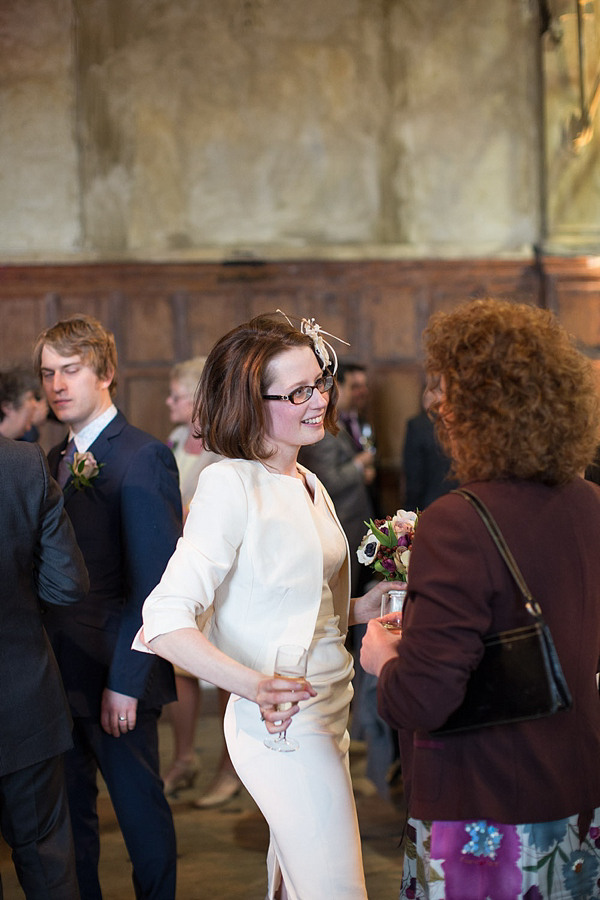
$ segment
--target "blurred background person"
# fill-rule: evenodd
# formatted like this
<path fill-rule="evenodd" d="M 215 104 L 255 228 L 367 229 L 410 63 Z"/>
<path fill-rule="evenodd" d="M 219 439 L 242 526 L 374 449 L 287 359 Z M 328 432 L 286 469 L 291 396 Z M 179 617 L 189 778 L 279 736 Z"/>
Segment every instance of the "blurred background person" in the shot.
<path fill-rule="evenodd" d="M 167 442 L 174 454 L 179 473 L 184 523 L 197 485 L 199 474 L 205 467 L 221 459 L 219 455 L 205 448 L 202 439 L 195 435 L 192 422 L 196 389 L 207 357 L 198 356 L 174 365 L 170 375 L 170 391 L 166 401 L 172 423 L 176 426 L 170 434 Z M 176 795 L 179 790 L 193 787 L 198 773 L 195 745 L 196 731 L 202 697 L 200 683 L 196 677 L 176 666 L 175 673 L 177 700 L 166 708 L 166 715 L 172 727 L 174 744 L 173 760 L 164 778 L 165 794 Z M 241 784 L 230 761 L 225 742 L 215 779 L 205 795 L 194 803 L 201 809 L 224 804 L 239 792 Z M 229 693 L 218 688 L 217 694 L 220 713 L 224 715 Z"/>
<path fill-rule="evenodd" d="M 41 429 L 48 419 L 50 412 L 46 397 L 43 393 L 38 379 L 34 373 L 33 377 L 35 381 L 33 410 L 31 424 L 30 428 L 23 434 L 21 440 L 29 442 L 40 442 Z"/>
<path fill-rule="evenodd" d="M 374 426 L 369 419 L 369 402 L 370 394 L 366 369 L 363 365 L 353 362 L 341 362 L 336 375 L 338 381 L 339 395 L 338 407 L 339 422 L 353 439 L 357 452 L 368 452 L 371 458 L 365 458 L 365 479 L 376 515 L 379 515 L 379 489 L 376 459 L 377 450 Z"/>
<path fill-rule="evenodd" d="M 374 444 L 368 443 L 361 430 L 366 420 L 359 418 L 359 409 L 364 415 L 368 393 L 365 369 L 355 364 L 340 363 L 336 376 L 338 387 L 338 424 L 342 426 L 336 435 L 326 431 L 323 439 L 316 443 L 301 447 L 298 458 L 300 463 L 313 471 L 322 482 L 332 499 L 351 548 L 351 584 L 352 596 L 356 596 L 361 590 L 370 574 L 357 561 L 355 551 L 358 547 L 366 529 L 364 522 L 375 516 L 375 510 L 371 490 L 376 478 Z M 369 443 L 374 434 L 369 426 Z"/>
<path fill-rule="evenodd" d="M 195 393 L 206 359 L 203 355 L 175 364 L 170 373 L 170 391 L 166 401 L 171 421 L 176 426 L 169 435 L 167 442 L 174 454 L 179 472 L 180 488 L 182 496 L 184 522 L 189 510 L 189 505 L 196 489 L 199 473 L 208 465 L 220 459 L 219 455 L 205 449 L 202 440 L 195 436 L 192 420 Z"/>
<path fill-rule="evenodd" d="M 469 303 L 453 312 L 434 315 L 425 332 L 426 370 L 437 383 L 434 406 L 437 434 L 452 458 L 455 477 L 484 502 L 497 522 L 530 591 L 541 607 L 573 699 L 572 707 L 549 716 L 450 734 L 433 734 L 463 702 L 469 678 L 483 657 L 485 636 L 531 623 L 521 594 L 479 515 L 463 497 L 449 493 L 432 503 L 420 517 L 412 551 L 402 636 L 393 636 L 377 622 L 370 623 L 361 649 L 364 668 L 379 676 L 378 693 L 380 714 L 399 731 L 405 791 L 409 814 L 400 898 L 518 898 L 553 900 L 596 896 L 600 864 L 600 708 L 596 679 L 600 649 L 600 558 L 596 549 L 600 527 L 600 490 L 579 476 L 593 459 L 597 440 L 599 401 L 593 368 L 550 312 L 528 306 L 488 300 Z"/>
<path fill-rule="evenodd" d="M 365 367 L 354 362 L 341 362 L 336 373 L 339 394 L 337 405 L 339 432 L 335 435 L 327 431 L 323 439 L 317 443 L 301 447 L 298 459 L 320 479 L 331 496 L 350 547 L 352 596 L 356 596 L 375 583 L 372 573 L 357 561 L 356 551 L 366 531 L 365 522 L 378 515 L 376 454 L 374 430 L 367 420 L 369 389 Z M 363 623 L 349 627 L 347 643 L 355 658 L 354 696 L 352 706 L 351 736 L 355 740 L 365 740 L 367 757 L 366 774 L 383 798 L 389 796 L 388 772 L 397 755 L 397 743 L 392 728 L 378 715 L 376 700 L 376 679 L 364 671 L 360 664 L 360 646 L 366 627 Z"/>
<path fill-rule="evenodd" d="M 423 407 L 418 415 L 408 420 L 403 450 L 404 502 L 406 510 L 421 511 L 437 498 L 457 486 L 457 482 L 449 477 L 451 461 L 442 448 L 435 434 L 434 424 L 428 410 L 436 395 L 431 385 L 427 385 L 423 394 Z"/>
<path fill-rule="evenodd" d="M 33 372 L 28 367 L 17 365 L 0 370 L 0 435 L 15 440 L 22 438 L 31 426 L 36 404 L 34 388 L 35 384 Z M 37 386 L 39 390 L 39 381 Z"/>
<path fill-rule="evenodd" d="M 600 485 L 600 447 L 597 447 L 593 461 L 586 467 L 585 474 L 585 479 Z"/>

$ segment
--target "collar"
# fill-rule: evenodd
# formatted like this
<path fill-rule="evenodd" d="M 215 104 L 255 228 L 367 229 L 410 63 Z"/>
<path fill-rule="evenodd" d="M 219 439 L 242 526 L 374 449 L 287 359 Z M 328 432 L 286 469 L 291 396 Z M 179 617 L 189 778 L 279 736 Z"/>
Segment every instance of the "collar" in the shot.
<path fill-rule="evenodd" d="M 108 424 L 116 417 L 118 411 L 113 403 L 111 406 L 82 429 L 76 435 L 71 429 L 68 437 L 74 439 L 76 448 L 78 452 L 82 453 L 88 450 Z"/>

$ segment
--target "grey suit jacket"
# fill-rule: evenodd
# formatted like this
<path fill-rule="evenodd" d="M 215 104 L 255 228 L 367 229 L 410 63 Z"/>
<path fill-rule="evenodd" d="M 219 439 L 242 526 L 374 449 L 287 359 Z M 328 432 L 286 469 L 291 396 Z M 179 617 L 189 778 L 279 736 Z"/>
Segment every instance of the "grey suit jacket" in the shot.
<path fill-rule="evenodd" d="M 316 474 L 333 500 L 336 512 L 348 539 L 350 550 L 352 573 L 352 593 L 354 594 L 360 569 L 356 557 L 356 550 L 367 529 L 364 523 L 374 516 L 372 501 L 362 473 L 352 461 L 358 452 L 356 445 L 346 430 L 342 428 L 336 436 L 328 432 L 320 442 L 302 447 L 298 458 L 300 463 Z"/>
<path fill-rule="evenodd" d="M 59 671 L 43 625 L 42 604 L 60 605 L 73 603 L 84 598 L 89 583 L 82 556 L 76 543 L 72 527 L 64 511 L 62 492 L 50 475 L 45 457 L 38 444 L 19 443 L 0 436 L 0 685 L 0 775 L 21 769 L 63 752 L 71 746 L 71 719 Z"/>

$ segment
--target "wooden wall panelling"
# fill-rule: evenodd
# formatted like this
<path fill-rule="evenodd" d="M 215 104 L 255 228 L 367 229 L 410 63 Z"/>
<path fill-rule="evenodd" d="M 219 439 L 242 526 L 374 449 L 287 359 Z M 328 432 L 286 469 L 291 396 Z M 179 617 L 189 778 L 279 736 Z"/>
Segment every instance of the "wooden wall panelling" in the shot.
<path fill-rule="evenodd" d="M 542 266 L 544 281 L 544 294 L 547 306 L 555 313 L 568 330 L 578 340 L 583 352 L 595 358 L 600 358 L 600 258 L 571 258 L 543 257 Z"/>
<path fill-rule="evenodd" d="M 125 384 L 125 401 L 122 406 L 135 412 L 129 417 L 133 424 L 142 429 L 165 440 L 174 426 L 171 424 L 165 400 L 169 392 L 169 376 L 163 369 L 150 369 L 141 374 L 130 373 Z"/>
<path fill-rule="evenodd" d="M 373 414 L 379 437 L 383 467 L 390 485 L 397 485 L 406 418 L 418 411 L 422 387 L 421 358 L 421 334 L 432 311 L 451 308 L 470 296 L 501 296 L 538 303 L 541 295 L 539 269 L 533 264 L 519 261 L 479 260 L 446 261 L 426 260 L 393 261 L 240 263 L 236 264 L 102 264 L 67 266 L 8 266 L 0 268 L 1 352 L 28 356 L 37 333 L 60 318 L 80 311 L 94 315 L 115 332 L 120 358 L 120 387 L 117 399 L 132 422 L 164 439 L 170 429 L 164 402 L 172 363 L 207 351 L 222 334 L 257 313 L 282 309 L 289 315 L 314 317 L 324 329 L 350 342 L 351 348 L 335 347 L 339 355 L 366 364 L 373 390 Z"/>
<path fill-rule="evenodd" d="M 28 366 L 31 362 L 33 345 L 38 335 L 46 326 L 44 305 L 39 299 L 32 297 L 24 297 L 3 293 L 1 305 L 0 352 L 0 365 L 24 364 Z"/>
<path fill-rule="evenodd" d="M 150 294 L 129 297 L 122 303 L 121 316 L 123 331 L 121 345 L 124 349 L 125 360 L 128 366 L 132 364 L 151 364 L 164 363 L 173 360 L 175 356 L 175 325 L 172 305 L 169 297 L 162 294 Z"/>

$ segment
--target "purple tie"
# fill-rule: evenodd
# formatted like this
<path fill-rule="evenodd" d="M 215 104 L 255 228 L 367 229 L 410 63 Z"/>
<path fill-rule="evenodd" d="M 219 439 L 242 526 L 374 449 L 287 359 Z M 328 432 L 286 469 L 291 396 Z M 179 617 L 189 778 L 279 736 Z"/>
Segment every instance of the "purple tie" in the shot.
<path fill-rule="evenodd" d="M 57 480 L 60 487 L 64 488 L 71 474 L 71 472 L 68 466 L 72 464 L 76 450 L 74 438 L 72 438 L 67 445 L 59 463 L 57 473 Z"/>

